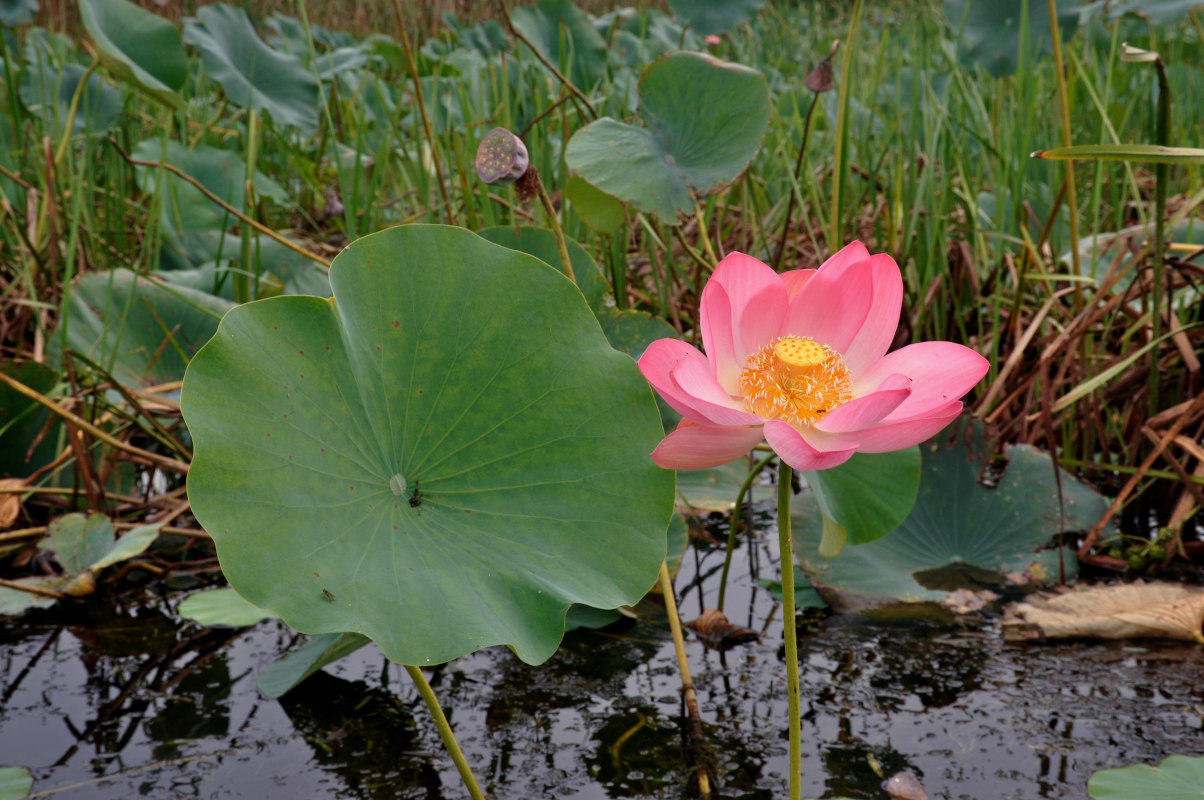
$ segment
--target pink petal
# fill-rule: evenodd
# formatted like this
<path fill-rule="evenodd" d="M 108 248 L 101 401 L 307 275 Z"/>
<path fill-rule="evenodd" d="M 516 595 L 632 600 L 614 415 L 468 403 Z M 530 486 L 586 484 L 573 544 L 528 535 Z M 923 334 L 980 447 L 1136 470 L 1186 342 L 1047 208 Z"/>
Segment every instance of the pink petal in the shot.
<path fill-rule="evenodd" d="M 855 397 L 873 391 L 888 377 L 895 374 L 905 375 L 912 380 L 912 394 L 896 409 L 885 418 L 884 422 L 902 421 L 914 417 L 927 416 L 928 412 L 964 396 L 985 374 L 990 364 L 981 355 L 962 345 L 948 342 L 921 342 L 904 347 L 881 358 L 862 373 L 854 376 L 853 389 Z"/>
<path fill-rule="evenodd" d="M 781 273 L 780 276 L 786 288 L 789 301 L 793 301 L 805 284 L 817 271 L 816 269 L 798 269 Z"/>
<path fill-rule="evenodd" d="M 834 433 L 853 433 L 872 426 L 880 422 L 903 403 L 912 392 L 912 382 L 904 375 L 894 375 L 889 377 L 873 392 L 856 398 L 833 410 L 816 423 L 815 427 L 822 431 Z"/>
<path fill-rule="evenodd" d="M 670 372 L 670 378 L 681 393 L 678 397 L 686 398 L 693 413 L 686 415 L 691 419 L 716 425 L 760 425 L 765 421 L 759 416 L 744 410 L 743 401 L 732 397 L 719 385 L 705 358 L 688 356 L 678 361 Z"/>
<path fill-rule="evenodd" d="M 903 449 L 927 440 L 942 430 L 961 414 L 962 404 L 960 400 L 954 400 L 929 411 L 923 416 L 892 423 L 888 422 L 856 432 L 861 451 L 868 453 L 880 453 Z"/>
<path fill-rule="evenodd" d="M 822 437 L 818 437 L 821 444 L 827 442 L 833 449 L 819 450 L 789 424 L 779 420 L 772 420 L 765 423 L 764 430 L 765 439 L 782 460 L 795 469 L 801 471 L 811 471 L 835 467 L 847 461 L 858 449 L 858 443 L 833 437 L 826 440 Z"/>
<path fill-rule="evenodd" d="M 667 469 L 703 469 L 723 465 L 745 454 L 763 440 L 761 426 L 742 426 L 712 427 L 699 425 L 687 419 L 682 421 L 674 431 L 667 435 L 651 454 L 652 459 L 661 467 Z"/>
<path fill-rule="evenodd" d="M 857 375 L 884 355 L 892 343 L 898 326 L 903 296 L 903 283 L 901 273 L 893 258 L 885 254 L 876 254 L 870 257 L 871 271 L 871 302 L 862 326 L 848 346 L 841 351 L 844 360 L 852 375 Z"/>
<path fill-rule="evenodd" d="M 720 261 L 704 289 L 700 306 L 701 325 L 704 347 L 710 357 L 720 384 L 731 394 L 738 393 L 739 375 L 748 356 L 776 336 L 788 303 L 786 290 L 780 277 L 768 266 L 756 259 L 735 251 Z"/>
<path fill-rule="evenodd" d="M 822 265 L 815 275 L 808 279 L 802 289 L 789 305 L 778 335 L 793 335 L 809 337 L 842 353 L 852 344 L 865 323 L 873 303 L 874 267 L 864 247 L 858 241 L 848 245 Z"/>
<path fill-rule="evenodd" d="M 651 343 L 637 362 L 637 366 L 656 392 L 675 410 L 684 416 L 704 421 L 706 417 L 696 407 L 695 400 L 672 379 L 672 370 L 682 361 L 700 361 L 706 365 L 706 358 L 693 347 L 683 341 L 672 339 L 660 339 Z"/>

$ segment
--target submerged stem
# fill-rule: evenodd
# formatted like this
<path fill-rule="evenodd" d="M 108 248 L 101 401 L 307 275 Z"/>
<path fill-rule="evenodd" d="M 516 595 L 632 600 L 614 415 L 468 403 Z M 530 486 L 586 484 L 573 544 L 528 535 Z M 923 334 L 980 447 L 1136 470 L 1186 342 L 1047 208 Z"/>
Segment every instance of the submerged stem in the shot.
<path fill-rule="evenodd" d="M 455 738 L 454 734 L 433 690 L 418 666 L 404 665 L 405 669 L 411 678 L 427 706 L 445 747 L 455 764 L 465 786 L 473 800 L 486 800 Z"/>
<path fill-rule="evenodd" d="M 790 519 L 790 498 L 793 470 L 787 463 L 779 459 L 777 523 L 779 538 L 785 653 L 787 673 L 789 744 L 789 800 L 798 800 L 801 796 L 801 739 L 800 694 L 797 642 L 797 634 L 795 626 L 794 563 Z"/>

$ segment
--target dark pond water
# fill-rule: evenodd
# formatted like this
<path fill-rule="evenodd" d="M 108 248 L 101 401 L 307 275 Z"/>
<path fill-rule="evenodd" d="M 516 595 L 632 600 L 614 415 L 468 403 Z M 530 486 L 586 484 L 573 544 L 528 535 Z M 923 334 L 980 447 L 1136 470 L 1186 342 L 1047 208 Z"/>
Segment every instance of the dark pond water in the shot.
<path fill-rule="evenodd" d="M 254 676 L 295 640 L 291 631 L 267 622 L 251 630 L 202 630 L 173 621 L 174 599 L 129 611 L 98 610 L 11 622 L 0 631 L 0 765 L 27 765 L 35 775 L 34 792 L 59 798 L 457 798 L 466 796 L 415 691 L 402 670 L 369 647 L 316 676 L 279 702 L 259 696 Z M 1195 644 L 1091 642 L 1019 647 L 1002 645 L 994 621 L 954 628 L 874 624 L 846 616 L 801 616 L 804 797 L 886 798 L 871 760 L 888 775 L 905 768 L 915 770 L 932 798 L 1085 798 L 1087 779 L 1096 769 L 1204 752 L 1204 649 Z M 525 666 L 503 648 L 490 649 L 437 669 L 429 676 L 487 793 L 494 799 L 682 797 L 691 768 L 682 745 L 679 681 L 664 617 L 570 634 L 560 652 L 541 668 Z M 784 797 L 786 756 L 784 662 L 777 605 L 755 579 L 777 576 L 772 530 L 763 528 L 751 546 L 739 549 L 727 600 L 731 621 L 766 633 L 761 640 L 721 653 L 687 642 L 709 748 L 716 764 L 718 798 Z M 686 620 L 715 601 L 722 550 L 705 545 L 687 554 L 677 581 Z"/>

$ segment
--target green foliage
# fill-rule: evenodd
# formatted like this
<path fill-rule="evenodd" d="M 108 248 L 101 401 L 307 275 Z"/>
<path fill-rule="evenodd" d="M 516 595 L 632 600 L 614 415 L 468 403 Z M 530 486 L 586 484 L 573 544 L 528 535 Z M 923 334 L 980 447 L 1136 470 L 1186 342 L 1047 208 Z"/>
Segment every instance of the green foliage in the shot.
<path fill-rule="evenodd" d="M 792 516 L 799 558 L 815 584 L 830 588 L 847 608 L 885 605 L 898 601 L 942 601 L 953 588 L 988 588 L 1006 585 L 1009 573 L 1027 582 L 1059 579 L 1059 551 L 1050 547 L 1059 532 L 1089 529 L 1108 506 L 1102 496 L 1064 472 L 1061 476 L 1063 502 L 1060 506 L 1048 455 L 1024 445 L 1006 448 L 1007 469 L 994 488 L 979 484 L 979 476 L 991 456 L 979 433 L 965 442 L 944 445 L 942 436 L 920 447 L 923 457 L 922 478 L 914 508 L 898 528 L 879 540 L 843 550 L 835 559 L 821 555 L 819 513 L 815 503 L 806 494 L 796 499 Z M 1072 549 L 1063 549 L 1061 556 L 1067 578 L 1073 577 L 1078 566 Z"/>
<path fill-rule="evenodd" d="M 69 123 L 73 134 L 100 135 L 117 124 L 123 104 L 123 96 L 120 90 L 104 83 L 96 74 L 88 75 L 85 67 L 71 62 L 58 68 L 48 58 L 44 50 L 35 49 L 33 60 L 21 75 L 20 98 L 25 107 L 42 120 L 47 129 L 60 137 Z M 73 98 L 80 89 L 80 83 L 84 84 L 79 104 L 73 118 L 70 111 Z"/>
<path fill-rule="evenodd" d="M 669 0 L 669 7 L 674 16 L 686 22 L 693 31 L 702 36 L 725 33 L 738 26 L 747 22 L 756 15 L 764 4 L 766 0 Z"/>
<path fill-rule="evenodd" d="M 1204 793 L 1204 756 L 1196 757 L 1174 755 L 1165 759 L 1156 767 L 1142 764 L 1112 769 L 1099 770 L 1093 774 L 1088 784 L 1088 794 L 1094 800 L 1130 800 L 1135 797 L 1144 800 L 1198 800 Z"/>
<path fill-rule="evenodd" d="M 558 68 L 570 81 L 587 88 L 595 87 L 606 75 L 606 43 L 591 23 L 589 17 L 569 0 L 541 0 L 538 5 L 514 8 L 511 12 L 511 22 L 549 62 Z"/>
<path fill-rule="evenodd" d="M 171 23 L 125 0 L 80 0 L 80 11 L 84 27 L 95 43 L 101 62 L 114 77 L 143 91 L 161 102 L 178 109 L 184 105 L 179 94 L 187 78 L 187 66 L 180 33 Z"/>
<path fill-rule="evenodd" d="M 20 800 L 28 795 L 33 785 L 33 779 L 27 768 L 21 767 L 1 767 L 0 772 L 0 800 Z"/>
<path fill-rule="evenodd" d="M 0 0 L 0 25 L 11 27 L 31 21 L 38 8 L 38 0 Z"/>
<path fill-rule="evenodd" d="M 50 425 L 48 434 L 30 451 L 32 445 L 46 426 L 49 411 L 35 401 L 0 382 L 0 479 L 28 476 L 52 460 L 57 440 L 58 425 Z M 36 361 L 13 362 L 0 363 L 0 371 L 42 395 L 50 394 L 60 378 L 58 371 Z"/>
<path fill-rule="evenodd" d="M 895 529 L 907 516 L 913 508 L 919 488 L 921 459 L 919 449 L 913 448 L 880 454 L 856 453 L 850 460 L 833 469 L 803 473 L 823 516 L 824 544 L 819 550 L 825 557 L 836 557 L 846 544 L 861 545 L 878 539 Z"/>
<path fill-rule="evenodd" d="M 253 625 L 265 619 L 274 618 L 271 614 L 253 605 L 241 597 L 233 588 L 221 588 L 194 593 L 181 602 L 177 609 L 180 616 L 204 626 L 217 626 L 240 627 Z"/>
<path fill-rule="evenodd" d="M 196 18 L 186 19 L 184 41 L 200 49 L 207 73 L 220 84 L 227 98 L 237 106 L 267 111 L 277 123 L 312 130 L 317 126 L 319 101 L 318 83 L 299 58 L 271 49 L 258 37 L 243 10 L 220 3 L 201 7 Z"/>
<path fill-rule="evenodd" d="M 947 21 L 959 43 L 959 58 L 965 65 L 983 65 L 992 76 L 1001 77 L 1015 73 L 1023 59 L 1031 61 L 1050 50 L 1052 39 L 1050 20 L 1046 4 L 1037 0 L 993 0 L 989 2 L 975 2 L 971 0 L 944 0 L 943 5 Z M 1069 39 L 1078 25 L 1079 6 L 1069 0 L 1057 0 L 1057 18 L 1062 41 Z"/>
<path fill-rule="evenodd" d="M 596 188 L 673 223 L 679 214 L 692 212 L 698 199 L 735 181 L 758 151 L 769 121 L 770 105 L 765 78 L 758 71 L 697 53 L 679 52 L 660 58 L 646 69 L 639 83 L 640 109 L 646 128 L 604 118 L 577 132 L 569 142 L 565 156 L 568 166 Z"/>
<path fill-rule="evenodd" d="M 543 263 L 450 227 L 403 226 L 359 239 L 337 258 L 330 275 L 335 298 L 279 297 L 234 309 L 189 367 L 181 402 L 196 448 L 188 483 L 193 512 L 214 538 L 226 577 L 241 595 L 305 633 L 359 632 L 375 640 L 389 658 L 412 665 L 442 662 L 490 644 L 507 643 L 525 660 L 538 663 L 554 652 L 563 634 L 564 610 L 573 602 L 604 608 L 636 602 L 652 583 L 664 554 L 673 480 L 646 457 L 662 433 L 651 393 L 630 359 L 609 348 L 576 288 Z"/>

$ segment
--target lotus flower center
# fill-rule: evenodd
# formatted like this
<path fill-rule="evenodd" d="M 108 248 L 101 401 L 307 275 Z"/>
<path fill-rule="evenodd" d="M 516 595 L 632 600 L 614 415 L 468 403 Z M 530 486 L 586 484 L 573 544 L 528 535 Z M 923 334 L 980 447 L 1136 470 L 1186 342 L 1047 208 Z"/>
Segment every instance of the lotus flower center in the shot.
<path fill-rule="evenodd" d="M 841 355 L 828 346 L 805 337 L 785 336 L 761 347 L 748 358 L 741 376 L 741 384 L 748 410 L 766 419 L 780 419 L 797 428 L 812 425 L 834 409 L 853 398 L 848 369 Z"/>

